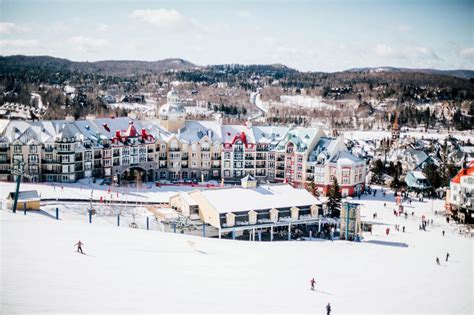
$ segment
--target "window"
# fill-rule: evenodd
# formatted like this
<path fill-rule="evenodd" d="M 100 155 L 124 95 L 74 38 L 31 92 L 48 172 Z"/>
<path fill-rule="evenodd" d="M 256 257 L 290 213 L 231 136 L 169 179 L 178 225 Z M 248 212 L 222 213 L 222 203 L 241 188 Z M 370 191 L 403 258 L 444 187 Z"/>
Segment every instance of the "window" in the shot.
<path fill-rule="evenodd" d="M 230 159 L 231 158 L 230 153 L 231 152 L 225 152 L 224 155 L 224 159 Z"/>
<path fill-rule="evenodd" d="M 30 145 L 30 153 L 37 153 L 37 146 L 35 145 Z"/>
<path fill-rule="evenodd" d="M 87 161 L 91 161 L 92 159 L 92 152 L 90 151 L 86 151 L 84 154 L 84 160 Z"/>
<path fill-rule="evenodd" d="M 34 154 L 30 154 L 28 160 L 29 163 L 38 163 L 38 155 Z"/>
<path fill-rule="evenodd" d="M 22 153 L 22 146 L 20 145 L 15 145 L 14 148 L 14 153 Z"/>

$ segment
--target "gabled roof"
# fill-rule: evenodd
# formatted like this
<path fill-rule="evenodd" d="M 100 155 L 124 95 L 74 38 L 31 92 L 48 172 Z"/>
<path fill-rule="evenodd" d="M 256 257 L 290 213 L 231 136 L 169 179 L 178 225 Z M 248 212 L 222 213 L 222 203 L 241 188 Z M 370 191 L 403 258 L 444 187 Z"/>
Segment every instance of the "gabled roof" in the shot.
<path fill-rule="evenodd" d="M 342 165 L 347 165 L 352 164 L 361 163 L 364 161 L 363 160 L 351 154 L 350 152 L 346 151 L 341 151 L 337 153 L 330 159 L 331 164 L 332 163 L 336 163 Z"/>
<path fill-rule="evenodd" d="M 187 121 L 185 127 L 180 132 L 180 138 L 191 143 L 193 142 L 197 142 L 205 136 L 209 136 L 208 137 L 212 142 L 217 141 L 221 141 L 222 136 L 221 135 L 221 127 L 217 122 L 213 121 Z"/>
<path fill-rule="evenodd" d="M 453 183 L 459 184 L 463 176 L 467 176 L 474 175 L 474 161 L 471 161 L 467 166 L 466 168 L 462 168 L 458 173 L 451 181 Z"/>

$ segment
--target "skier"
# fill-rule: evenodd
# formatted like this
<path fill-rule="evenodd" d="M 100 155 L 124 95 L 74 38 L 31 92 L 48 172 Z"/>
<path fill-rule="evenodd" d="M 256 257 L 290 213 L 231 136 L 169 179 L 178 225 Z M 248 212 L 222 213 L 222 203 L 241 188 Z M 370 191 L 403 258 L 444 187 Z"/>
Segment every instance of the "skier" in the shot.
<path fill-rule="evenodd" d="M 448 252 L 446 255 L 446 263 L 448 260 L 450 255 L 449 254 Z"/>
<path fill-rule="evenodd" d="M 437 265 L 440 265 L 440 262 L 438 257 L 436 257 L 436 261 Z"/>
<path fill-rule="evenodd" d="M 403 226 L 402 231 L 403 229 L 403 233 L 405 233 L 405 226 Z"/>
<path fill-rule="evenodd" d="M 77 252 L 81 252 L 79 253 L 84 254 L 82 249 L 82 245 L 84 245 L 84 243 L 82 243 L 79 239 L 78 243 L 77 243 L 73 246 L 77 246 Z"/>
<path fill-rule="evenodd" d="M 442 232 L 443 238 L 445 235 L 445 230 L 443 230 Z"/>
<path fill-rule="evenodd" d="M 311 290 L 314 290 L 315 288 L 316 280 L 315 282 L 314 276 L 310 281 L 311 286 Z"/>
<path fill-rule="evenodd" d="M 326 307 L 327 315 L 330 315 L 331 311 L 331 306 L 329 302 L 328 303 Z"/>

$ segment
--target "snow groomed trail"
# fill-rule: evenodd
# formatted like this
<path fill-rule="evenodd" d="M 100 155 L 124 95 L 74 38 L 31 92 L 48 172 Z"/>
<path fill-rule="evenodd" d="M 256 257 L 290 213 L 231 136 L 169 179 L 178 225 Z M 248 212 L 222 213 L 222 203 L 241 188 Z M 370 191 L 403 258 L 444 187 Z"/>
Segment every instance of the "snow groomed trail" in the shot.
<path fill-rule="evenodd" d="M 280 242 L 251 242 L 213 239 L 112 226 L 108 224 L 88 224 L 64 213 L 60 221 L 38 213 L 21 214 L 0 210 L 1 252 L 0 313 L 63 312 L 95 313 L 100 312 L 127 312 L 244 313 L 294 313 L 323 314 L 327 303 L 331 303 L 334 314 L 347 313 L 419 313 L 472 314 L 472 239 L 460 236 L 456 225 L 448 225 L 442 216 L 436 216 L 431 212 L 432 201 L 413 202 L 408 211 L 416 214 L 406 219 L 393 216 L 393 196 L 382 197 L 379 193 L 376 197 L 364 196 L 361 201 L 364 219 L 376 222 L 373 234 L 367 233 L 363 243 L 327 240 Z M 422 215 L 435 221 L 426 232 L 417 229 Z M 75 253 L 74 244 L 80 239 L 87 256 Z M 393 230 L 394 223 L 406 227 L 406 233 Z M 311 292 L 309 280 L 314 276 L 317 290 Z M 433 202 L 433 210 L 442 209 L 442 201 Z M 377 212 L 379 218 L 372 220 L 372 213 Z M 441 265 L 436 265 L 435 257 L 440 257 Z M 450 261 L 445 261 L 446 252 L 450 253 Z M 390 226 L 390 233 L 387 237 L 384 230 Z"/>

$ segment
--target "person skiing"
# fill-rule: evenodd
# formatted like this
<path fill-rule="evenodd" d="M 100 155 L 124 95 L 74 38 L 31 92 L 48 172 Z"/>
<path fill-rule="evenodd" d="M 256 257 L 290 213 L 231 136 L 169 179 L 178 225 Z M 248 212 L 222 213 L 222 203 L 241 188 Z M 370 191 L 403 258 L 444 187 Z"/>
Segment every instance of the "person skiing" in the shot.
<path fill-rule="evenodd" d="M 405 226 L 402 227 L 403 233 L 405 233 Z"/>
<path fill-rule="evenodd" d="M 446 255 L 446 263 L 448 260 L 450 255 L 448 252 Z"/>
<path fill-rule="evenodd" d="M 329 302 L 328 303 L 326 306 L 327 315 L 330 315 L 331 311 L 331 306 Z"/>
<path fill-rule="evenodd" d="M 436 261 L 437 265 L 440 265 L 440 262 L 438 257 L 436 257 Z"/>
<path fill-rule="evenodd" d="M 311 286 L 311 290 L 314 290 L 315 288 L 316 280 L 315 282 L 314 276 L 310 281 Z"/>
<path fill-rule="evenodd" d="M 445 230 L 443 230 L 442 232 L 443 238 L 445 235 Z"/>
<path fill-rule="evenodd" d="M 84 254 L 82 249 L 82 245 L 84 245 L 84 243 L 82 243 L 79 239 L 78 243 L 77 243 L 73 246 L 77 246 L 77 252 L 81 252 L 79 253 Z"/>

